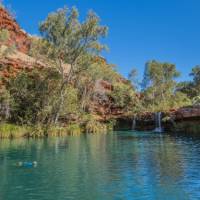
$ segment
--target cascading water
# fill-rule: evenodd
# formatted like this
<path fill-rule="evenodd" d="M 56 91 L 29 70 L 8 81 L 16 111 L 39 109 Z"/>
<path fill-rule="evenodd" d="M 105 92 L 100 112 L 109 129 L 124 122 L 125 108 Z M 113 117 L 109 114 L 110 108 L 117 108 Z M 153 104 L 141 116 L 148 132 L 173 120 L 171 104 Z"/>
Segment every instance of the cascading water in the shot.
<path fill-rule="evenodd" d="M 157 132 L 162 132 L 162 126 L 161 121 L 162 113 L 161 112 L 157 112 L 156 114 L 155 112 L 155 119 L 156 127 L 154 131 Z"/>
<path fill-rule="evenodd" d="M 136 124 L 136 116 L 133 117 L 132 126 L 132 130 L 135 130 Z"/>

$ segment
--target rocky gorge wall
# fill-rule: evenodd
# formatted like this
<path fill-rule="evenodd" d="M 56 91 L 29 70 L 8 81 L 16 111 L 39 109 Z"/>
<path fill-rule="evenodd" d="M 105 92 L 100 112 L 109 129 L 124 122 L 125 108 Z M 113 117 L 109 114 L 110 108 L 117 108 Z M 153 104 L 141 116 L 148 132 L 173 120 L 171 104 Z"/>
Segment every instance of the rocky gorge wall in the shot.
<path fill-rule="evenodd" d="M 178 133 L 191 134 L 195 134 L 200 136 L 200 106 L 187 106 L 189 107 L 184 107 L 176 110 L 172 110 L 168 112 L 163 112 L 161 117 L 162 125 L 163 130 L 167 132 Z M 141 131 L 151 131 L 155 130 L 156 126 L 156 120 L 155 113 L 144 113 L 139 115 L 138 115 L 135 120 L 135 125 L 134 130 Z M 132 130 L 133 128 L 134 117 L 130 117 L 128 118 L 118 118 L 116 127 L 114 128 L 117 130 Z"/>
<path fill-rule="evenodd" d="M 29 53 L 30 48 L 33 37 L 25 32 L 19 25 L 16 20 L 12 17 L 8 11 L 1 7 L 0 8 L 0 30 L 4 29 L 9 31 L 9 37 L 8 41 L 0 42 L 0 54 L 4 56 L 0 56 L 0 89 L 4 86 L 6 81 L 15 76 L 22 70 L 31 71 L 35 68 L 41 69 L 49 67 L 49 64 L 44 62 L 43 60 L 41 61 L 36 58 L 30 56 Z M 118 118 L 124 115 L 123 109 L 118 107 L 113 104 L 112 99 L 110 99 L 105 95 L 113 89 L 112 85 L 107 81 L 103 80 L 98 80 L 96 84 L 90 86 L 94 87 L 96 95 L 93 99 L 89 108 L 90 113 L 94 114 L 98 120 L 103 122 L 114 118 Z M 104 58 L 100 57 L 96 57 L 96 60 L 103 65 L 107 65 L 107 61 Z M 4 53 L 10 46 L 15 46 L 13 52 L 5 55 Z M 122 76 L 118 75 L 118 81 L 126 84 L 126 81 Z M 69 70 L 71 65 L 65 64 L 66 74 Z"/>
<path fill-rule="evenodd" d="M 30 47 L 30 39 L 27 33 L 21 29 L 17 22 L 16 21 L 4 8 L 0 7 L 0 30 L 5 29 L 9 31 L 10 38 L 8 42 L 7 41 L 7 45 L 12 45 L 16 46 L 17 50 L 24 53 L 27 53 Z"/>

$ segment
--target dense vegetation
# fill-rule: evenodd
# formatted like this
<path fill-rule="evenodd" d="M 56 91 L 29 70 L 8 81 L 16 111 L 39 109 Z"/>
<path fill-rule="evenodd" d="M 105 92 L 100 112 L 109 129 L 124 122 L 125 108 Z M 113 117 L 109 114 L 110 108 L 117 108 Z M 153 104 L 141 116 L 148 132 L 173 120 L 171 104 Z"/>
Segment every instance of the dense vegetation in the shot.
<path fill-rule="evenodd" d="M 79 21 L 79 14 L 76 8 L 69 9 L 65 7 L 53 13 L 52 13 L 41 23 L 39 29 L 42 37 L 32 37 L 32 43 L 29 55 L 37 60 L 37 62 L 42 63 L 43 67 L 38 67 L 36 63 L 32 70 L 25 67 L 10 77 L 5 77 L 1 72 L 0 83 L 0 119 L 1 123 L 0 128 L 0 132 L 6 133 L 8 137 L 13 137 L 17 129 L 22 135 L 37 136 L 64 134 L 74 134 L 82 132 L 89 132 L 91 133 L 104 132 L 113 127 L 114 121 L 112 115 L 112 108 L 120 110 L 123 115 L 133 116 L 139 113 L 148 112 L 167 111 L 189 105 L 200 103 L 200 66 L 193 68 L 191 74 L 193 81 L 178 83 L 175 79 L 181 75 L 177 70 L 175 65 L 167 62 L 163 63 L 153 60 L 146 63 L 143 80 L 142 82 L 137 81 L 137 73 L 134 68 L 129 75 L 129 81 L 124 79 L 117 73 L 112 65 L 107 63 L 101 56 L 101 52 L 108 48 L 100 42 L 106 36 L 108 28 L 100 25 L 100 19 L 95 13 L 89 12 L 84 22 Z M 1 30 L 0 35 L 0 42 L 1 46 L 9 40 L 9 32 L 6 30 Z M 111 116 L 104 119 L 95 108 L 95 103 L 104 109 L 110 110 L 106 114 Z M 2 58 L 7 54 L 11 54 L 17 49 L 13 46 L 0 53 L 0 58 Z M 109 89 L 103 86 L 103 82 L 109 85 Z M 2 72 L 7 66 L 0 66 Z M 23 131 L 19 128 L 23 126 Z"/>
<path fill-rule="evenodd" d="M 177 78 L 181 75 L 180 74 L 177 70 L 175 65 L 170 63 L 165 62 L 163 63 L 153 60 L 146 63 L 142 82 L 140 84 L 140 97 L 141 95 L 140 104 L 140 108 L 139 112 L 151 112 L 168 111 L 171 109 L 176 109 L 184 106 L 191 105 L 191 100 L 192 100 L 186 93 L 179 89 L 181 83 L 177 83 L 176 78 Z M 134 77 L 136 73 L 132 72 L 131 75 L 134 74 Z"/>
<path fill-rule="evenodd" d="M 34 66 L 33 70 L 26 67 L 11 77 L 7 78 L 2 75 L 1 80 L 2 84 L 0 92 L 0 114 L 2 123 L 9 123 L 28 127 L 27 135 L 31 132 L 41 135 L 48 134 L 58 126 L 58 132 L 74 133 L 78 133 L 82 131 L 93 132 L 106 132 L 107 128 L 112 128 L 113 121 L 111 118 L 106 120 L 102 119 L 94 108 L 94 104 L 98 102 L 100 107 L 104 102 L 108 102 L 110 108 L 115 107 L 126 113 L 132 111 L 136 97 L 135 92 L 131 84 L 114 71 L 114 67 L 106 62 L 100 55 L 102 51 L 106 49 L 106 46 L 100 43 L 100 39 L 106 36 L 107 32 L 107 27 L 100 25 L 100 20 L 95 13 L 89 12 L 84 22 L 80 22 L 78 12 L 76 8 L 69 9 L 65 7 L 49 15 L 45 21 L 40 24 L 41 37 L 33 37 L 29 55 L 36 58 L 37 62 L 42 63 L 45 67 Z M 2 44 L 9 39 L 9 32 L 3 29 L 0 34 L 0 39 Z M 105 89 L 102 84 L 103 80 L 111 88 Z M 1 66 L 2 72 L 6 66 Z"/>

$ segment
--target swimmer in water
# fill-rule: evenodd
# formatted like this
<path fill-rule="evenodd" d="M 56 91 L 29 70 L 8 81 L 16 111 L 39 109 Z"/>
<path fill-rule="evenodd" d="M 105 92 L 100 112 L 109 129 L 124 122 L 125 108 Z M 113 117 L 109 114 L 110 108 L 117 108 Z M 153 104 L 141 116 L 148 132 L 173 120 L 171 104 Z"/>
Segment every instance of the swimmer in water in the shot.
<path fill-rule="evenodd" d="M 29 162 L 21 162 L 21 161 L 17 163 L 17 166 L 20 167 L 37 167 L 37 161 Z"/>

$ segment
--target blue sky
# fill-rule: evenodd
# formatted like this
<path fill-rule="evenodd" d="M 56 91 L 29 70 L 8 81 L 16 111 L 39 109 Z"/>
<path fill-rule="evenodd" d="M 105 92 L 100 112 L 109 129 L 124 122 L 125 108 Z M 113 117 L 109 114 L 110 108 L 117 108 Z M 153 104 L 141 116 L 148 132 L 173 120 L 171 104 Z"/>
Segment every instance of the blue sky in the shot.
<path fill-rule="evenodd" d="M 4 4 L 9 4 L 16 13 L 18 21 L 23 29 L 32 34 L 38 34 L 38 23 L 43 20 L 44 20 L 48 13 L 66 5 L 72 6 L 74 5 L 80 10 L 80 18 L 83 19 L 88 10 L 92 9 L 101 17 L 103 25 L 107 25 L 109 28 L 108 38 L 103 41 L 108 44 L 110 51 L 104 55 L 110 63 L 116 64 L 118 70 L 122 75 L 127 76 L 133 66 L 139 70 L 140 79 L 142 76 L 145 62 L 149 60 L 154 59 L 161 61 L 166 61 L 174 63 L 182 74 L 182 77 L 178 80 L 184 80 L 189 78 L 188 74 L 193 66 L 200 64 L 200 0 L 28 0 L 4 0 Z"/>

